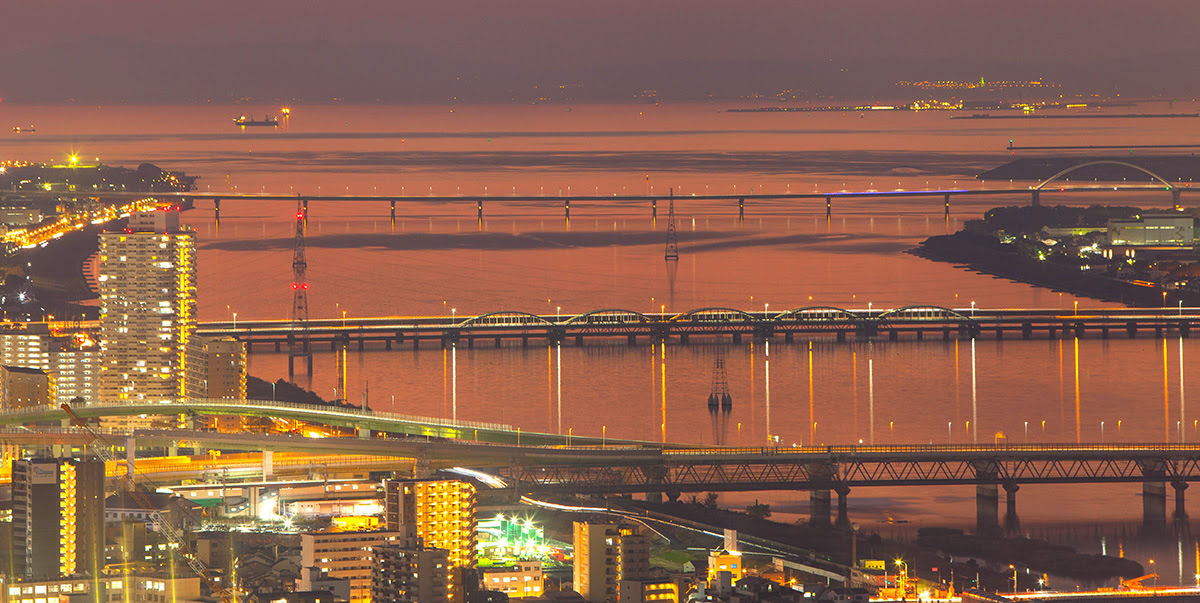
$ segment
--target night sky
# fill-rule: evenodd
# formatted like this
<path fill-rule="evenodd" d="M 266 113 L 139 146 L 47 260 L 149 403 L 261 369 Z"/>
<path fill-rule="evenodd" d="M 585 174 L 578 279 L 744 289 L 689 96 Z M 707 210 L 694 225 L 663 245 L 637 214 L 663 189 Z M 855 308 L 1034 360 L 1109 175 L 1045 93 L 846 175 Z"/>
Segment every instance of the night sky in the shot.
<path fill-rule="evenodd" d="M 1191 30 L 1200 20 L 1200 1 L 1103 2 L 1075 0 L 942 1 L 863 0 L 834 2 L 685 0 L 580 2 L 559 0 L 339 1 L 322 2 L 217 0 L 201 2 L 55 0 L 20 2 L 4 2 L 0 96 L 10 100 L 199 100 L 254 96 L 322 99 L 330 96 L 401 101 L 504 99 L 539 86 L 581 83 L 580 98 L 628 98 L 635 89 L 655 88 L 665 97 L 736 97 L 750 92 L 797 88 L 830 95 L 886 95 L 895 79 L 1053 78 L 1078 88 L 1105 93 L 1190 95 L 1197 91 L 1200 39 Z"/>

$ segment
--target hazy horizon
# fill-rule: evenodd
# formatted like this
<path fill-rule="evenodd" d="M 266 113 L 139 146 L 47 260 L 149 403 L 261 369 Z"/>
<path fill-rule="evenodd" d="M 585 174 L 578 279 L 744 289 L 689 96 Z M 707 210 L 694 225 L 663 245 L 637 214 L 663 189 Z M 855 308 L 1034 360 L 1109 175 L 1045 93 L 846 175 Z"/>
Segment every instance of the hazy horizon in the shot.
<path fill-rule="evenodd" d="M 713 1 L 564 3 L 542 0 L 500 3 L 466 0 L 421 4 L 358 1 L 308 4 L 270 0 L 246 3 L 222 0 L 200 4 L 120 0 L 104 3 L 55 0 L 5 7 L 11 29 L 0 41 L 0 97 L 9 102 L 232 102 L 240 99 L 411 103 L 555 100 L 594 101 L 632 100 L 640 90 L 654 90 L 662 100 L 733 99 L 793 90 L 795 98 L 923 96 L 895 88 L 896 79 L 1047 79 L 1063 83 L 1063 93 L 1136 96 L 1190 95 L 1199 92 L 1200 42 L 1188 29 L 1200 19 L 1200 4 L 1176 0 L 1103 4 L 1074 0 L 1049 3 L 1021 0 L 1003 3 L 934 0 L 912 4 L 869 0 L 832 3 L 766 1 L 743 3 Z"/>

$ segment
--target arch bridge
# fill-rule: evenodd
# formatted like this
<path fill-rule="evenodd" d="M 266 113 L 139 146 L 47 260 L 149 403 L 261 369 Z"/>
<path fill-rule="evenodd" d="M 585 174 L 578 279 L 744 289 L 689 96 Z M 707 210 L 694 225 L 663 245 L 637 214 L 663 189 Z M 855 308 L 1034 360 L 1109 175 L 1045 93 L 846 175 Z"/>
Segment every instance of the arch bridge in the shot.
<path fill-rule="evenodd" d="M 1172 195 L 1173 206 L 1179 210 L 1181 190 L 1172 183 L 1156 173 L 1142 166 L 1125 161 L 1110 159 L 1089 161 L 1071 166 L 1058 172 L 1034 186 L 1032 190 L 1032 206 L 1040 206 L 1040 192 L 1048 185 L 1072 173 L 1085 168 L 1100 165 L 1113 165 L 1127 167 L 1142 173 L 1161 183 Z"/>

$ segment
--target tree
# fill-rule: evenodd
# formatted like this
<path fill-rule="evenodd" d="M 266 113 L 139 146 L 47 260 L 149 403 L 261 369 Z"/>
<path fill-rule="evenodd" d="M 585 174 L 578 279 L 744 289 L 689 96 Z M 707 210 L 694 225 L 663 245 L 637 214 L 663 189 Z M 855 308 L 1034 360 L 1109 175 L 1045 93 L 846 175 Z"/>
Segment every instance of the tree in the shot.
<path fill-rule="evenodd" d="M 759 519 L 766 519 L 770 517 L 771 513 L 770 504 L 761 504 L 756 501 L 756 503 L 748 506 L 744 509 L 745 514 L 751 517 Z"/>
<path fill-rule="evenodd" d="M 711 492 L 706 494 L 703 506 L 707 509 L 713 510 L 717 509 L 718 505 L 718 494 Z"/>

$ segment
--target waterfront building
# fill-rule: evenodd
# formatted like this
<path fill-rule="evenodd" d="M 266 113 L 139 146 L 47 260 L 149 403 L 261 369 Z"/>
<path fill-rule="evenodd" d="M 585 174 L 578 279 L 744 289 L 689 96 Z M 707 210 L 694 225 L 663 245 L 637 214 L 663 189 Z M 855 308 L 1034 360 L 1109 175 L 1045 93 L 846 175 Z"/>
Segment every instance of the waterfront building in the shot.
<path fill-rule="evenodd" d="M 14 366 L 0 366 L 0 409 L 21 408 L 49 404 L 57 399 L 54 386 L 54 381 L 46 370 Z"/>
<path fill-rule="evenodd" d="M 0 364 L 8 366 L 15 366 L 47 370 L 51 368 L 50 353 L 50 343 L 51 339 L 49 327 L 46 323 L 6 323 L 0 333 Z"/>
<path fill-rule="evenodd" d="M 85 573 L 96 574 L 103 565 L 104 545 L 104 488 L 105 466 L 103 462 L 71 459 L 21 459 L 12 462 L 12 563 L 14 575 L 28 579 L 46 579 Z"/>
<path fill-rule="evenodd" d="M 1195 228 L 1195 219 L 1189 215 L 1172 213 L 1168 214 L 1149 214 L 1129 219 L 1110 219 L 1107 224 L 1108 243 L 1110 247 L 1190 247 L 1194 246 Z"/>
<path fill-rule="evenodd" d="M 335 579 L 349 579 L 350 603 L 371 603 L 373 560 L 372 551 L 376 548 L 409 537 L 408 533 L 396 531 L 341 531 L 327 530 L 301 534 L 302 568 L 317 568 L 317 572 L 303 570 L 296 590 L 307 591 L 314 590 L 313 585 L 305 581 L 305 577 L 317 575 Z"/>
<path fill-rule="evenodd" d="M 399 530 L 406 526 L 413 526 L 424 545 L 447 550 L 451 573 L 451 602 L 460 603 L 463 599 L 463 572 L 476 566 L 476 489 L 471 483 L 455 480 L 384 480 L 384 506 L 385 528 L 389 530 Z"/>
<path fill-rule="evenodd" d="M 544 589 L 544 578 L 542 562 L 533 560 L 520 560 L 511 565 L 505 566 L 495 566 L 482 569 L 482 585 L 484 589 L 505 593 L 511 599 L 533 598 L 542 596 Z"/>
<path fill-rule="evenodd" d="M 168 208 L 132 214 L 125 229 L 101 233 L 99 256 L 101 374 L 99 398 L 106 401 L 178 402 L 188 397 L 187 380 L 190 341 L 196 328 L 196 253 L 194 232 L 180 225 L 179 212 Z"/>
<path fill-rule="evenodd" d="M 373 601 L 409 603 L 449 603 L 451 599 L 451 570 L 448 550 L 423 546 L 419 538 L 413 537 L 402 544 L 389 544 L 374 548 L 374 566 L 371 592 Z"/>

